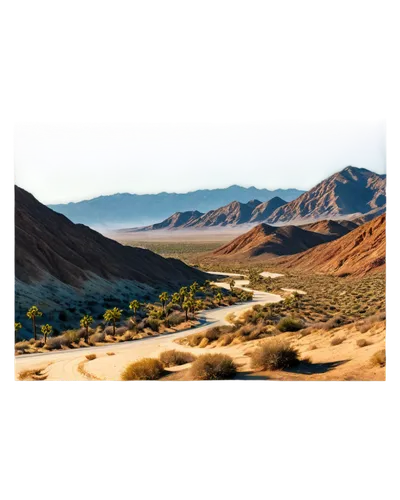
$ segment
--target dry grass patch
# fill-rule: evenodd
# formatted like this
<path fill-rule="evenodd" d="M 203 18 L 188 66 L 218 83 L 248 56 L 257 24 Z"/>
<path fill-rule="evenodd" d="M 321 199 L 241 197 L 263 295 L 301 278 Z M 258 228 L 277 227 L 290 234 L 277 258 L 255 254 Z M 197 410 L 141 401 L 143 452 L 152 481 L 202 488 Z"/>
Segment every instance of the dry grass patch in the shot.
<path fill-rule="evenodd" d="M 190 370 L 190 376 L 195 380 L 222 380 L 234 378 L 237 372 L 237 368 L 231 357 L 223 354 L 206 354 L 199 357 L 194 361 Z"/>
<path fill-rule="evenodd" d="M 134 362 L 127 366 L 121 375 L 121 379 L 125 381 L 134 380 L 158 380 L 165 374 L 164 367 L 161 361 L 157 359 L 149 358 L 144 358 L 140 360 L 135 362 Z"/>
<path fill-rule="evenodd" d="M 197 357 L 189 352 L 185 352 L 174 350 L 168 350 L 160 354 L 160 360 L 165 367 L 169 367 L 178 366 L 193 362 Z"/>
<path fill-rule="evenodd" d="M 374 353 L 370 360 L 372 366 L 376 366 L 385 367 L 386 365 L 386 353 L 385 348 Z"/>
<path fill-rule="evenodd" d="M 298 351 L 287 342 L 272 339 L 265 342 L 251 353 L 251 364 L 252 368 L 264 370 L 276 370 L 289 368 L 295 365 L 300 361 L 299 358 Z"/>
<path fill-rule="evenodd" d="M 294 318 L 290 317 L 285 317 L 280 320 L 277 326 L 278 330 L 282 332 L 295 332 L 300 330 L 304 328 L 304 326 L 303 322 Z"/>

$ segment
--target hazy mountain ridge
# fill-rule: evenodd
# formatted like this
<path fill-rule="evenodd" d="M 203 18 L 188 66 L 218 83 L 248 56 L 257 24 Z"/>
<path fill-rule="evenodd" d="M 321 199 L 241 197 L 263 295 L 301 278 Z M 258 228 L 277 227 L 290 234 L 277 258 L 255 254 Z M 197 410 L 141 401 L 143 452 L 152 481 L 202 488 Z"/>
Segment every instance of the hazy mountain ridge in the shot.
<path fill-rule="evenodd" d="M 218 208 L 234 201 L 245 203 L 255 199 L 261 202 L 267 201 L 277 196 L 289 201 L 295 199 L 305 191 L 294 189 L 279 189 L 275 190 L 259 189 L 254 187 L 246 188 L 234 185 L 227 188 L 198 190 L 186 193 L 173 193 L 145 194 L 141 195 L 125 193 L 99 197 L 74 203 L 62 204 L 49 204 L 48 207 L 66 216 L 73 221 L 93 225 L 103 224 L 107 225 L 132 226 L 146 225 L 161 221 L 177 212 L 198 211 L 204 213 Z"/>

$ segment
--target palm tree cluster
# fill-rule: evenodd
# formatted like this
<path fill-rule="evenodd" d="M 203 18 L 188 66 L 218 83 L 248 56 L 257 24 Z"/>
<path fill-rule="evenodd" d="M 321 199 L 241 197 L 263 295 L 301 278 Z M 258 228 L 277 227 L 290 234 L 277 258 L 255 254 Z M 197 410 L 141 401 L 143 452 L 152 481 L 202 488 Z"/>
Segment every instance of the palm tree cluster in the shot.
<path fill-rule="evenodd" d="M 172 309 L 174 305 L 179 307 L 185 314 L 185 320 L 188 321 L 190 313 L 194 315 L 198 311 L 204 308 L 205 304 L 198 296 L 199 293 L 203 295 L 211 294 L 213 299 L 220 306 L 224 297 L 220 289 L 208 280 L 206 280 L 201 287 L 196 281 L 189 287 L 183 286 L 178 291 L 171 294 L 165 291 L 159 295 L 161 306 L 158 317 L 163 317 L 168 321 L 168 312 Z M 120 320 L 123 313 L 122 309 L 115 307 L 112 309 L 106 309 L 103 315 L 105 321 L 112 324 L 113 330 L 113 334 L 115 337 L 116 325 Z M 36 318 L 42 317 L 43 313 L 35 304 L 27 312 L 27 317 L 31 319 L 34 338 L 37 341 L 37 331 Z M 133 313 L 133 321 L 136 322 L 137 314 L 141 308 L 154 309 L 153 305 L 141 303 L 136 298 L 129 303 L 129 308 Z M 80 320 L 80 326 L 85 329 L 85 342 L 88 343 L 89 339 L 89 329 L 94 322 L 93 316 L 85 314 Z M 53 328 L 50 324 L 46 324 L 41 327 L 41 332 L 43 336 L 44 344 L 46 344 L 47 340 L 53 333 Z M 249 300 L 249 294 L 243 293 L 236 296 L 242 301 Z M 21 322 L 15 322 L 15 334 L 17 335 L 22 326 Z M 230 283 L 231 293 L 234 293 L 234 279 Z"/>

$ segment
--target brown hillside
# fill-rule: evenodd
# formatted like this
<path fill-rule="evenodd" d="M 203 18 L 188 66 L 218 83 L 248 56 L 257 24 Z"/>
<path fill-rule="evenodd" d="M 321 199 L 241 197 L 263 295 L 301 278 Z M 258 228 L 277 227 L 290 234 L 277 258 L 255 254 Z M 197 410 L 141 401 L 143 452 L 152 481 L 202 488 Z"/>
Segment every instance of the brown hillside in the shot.
<path fill-rule="evenodd" d="M 162 222 L 147 226 L 138 228 L 117 230 L 118 233 L 133 232 L 137 232 L 157 230 L 162 229 L 171 229 L 184 228 L 190 226 L 194 222 L 198 220 L 204 214 L 196 210 L 193 211 L 177 212 L 163 221 Z"/>
<path fill-rule="evenodd" d="M 187 225 L 187 227 L 194 227 L 199 228 L 221 226 L 242 224 L 247 222 L 250 220 L 253 210 L 262 203 L 257 200 L 253 200 L 246 203 L 242 203 L 235 201 L 215 210 L 209 211 L 198 219 Z"/>
<path fill-rule="evenodd" d="M 192 281 L 204 277 L 204 274 L 174 259 L 166 259 L 147 250 L 124 246 L 103 236 L 90 228 L 81 224 L 74 224 L 64 216 L 55 212 L 38 202 L 31 194 L 16 186 L 15 191 L 15 277 L 23 283 L 35 283 L 50 276 L 67 285 L 78 287 L 87 280 L 97 277 L 110 281 L 124 279 L 152 285 Z"/>
<path fill-rule="evenodd" d="M 272 199 L 258 205 L 254 209 L 251 215 L 250 222 L 260 222 L 264 221 L 278 208 L 288 203 L 282 199 L 278 197 L 271 198 Z"/>
<path fill-rule="evenodd" d="M 340 237 L 347 234 L 358 226 L 355 222 L 343 220 L 339 221 L 329 220 L 322 220 L 317 222 L 298 226 L 307 230 L 324 234 L 328 234 L 335 235 L 338 237 Z"/>
<path fill-rule="evenodd" d="M 369 273 L 382 271 L 385 267 L 386 241 L 385 233 L 386 225 L 386 216 L 385 214 L 357 228 L 348 234 L 336 240 L 317 247 L 294 256 L 275 259 L 273 264 L 286 269 L 293 270 L 341 275 L 362 276 Z"/>
<path fill-rule="evenodd" d="M 234 240 L 213 252 L 213 256 L 229 256 L 233 258 L 237 258 L 270 257 L 280 255 L 291 255 L 332 240 L 336 236 L 309 231 L 296 226 L 287 226 L 275 227 L 264 224 L 260 224 L 246 233 L 234 239 Z"/>
<path fill-rule="evenodd" d="M 269 223 L 283 223 L 303 219 L 315 219 L 359 213 L 364 214 L 374 209 L 384 206 L 386 202 L 385 188 L 386 184 L 386 176 L 377 174 L 366 169 L 347 167 L 345 169 L 329 177 L 301 196 L 274 211 L 267 221 Z"/>

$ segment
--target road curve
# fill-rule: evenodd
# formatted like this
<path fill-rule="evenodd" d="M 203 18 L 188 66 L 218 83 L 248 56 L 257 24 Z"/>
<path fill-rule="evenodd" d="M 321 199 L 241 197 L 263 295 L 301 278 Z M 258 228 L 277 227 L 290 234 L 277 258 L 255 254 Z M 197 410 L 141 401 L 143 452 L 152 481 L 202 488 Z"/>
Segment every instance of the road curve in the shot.
<path fill-rule="evenodd" d="M 70 350 L 15 356 L 15 367 L 16 379 L 21 371 L 43 368 L 48 380 L 89 380 L 90 378 L 85 375 L 86 355 L 93 354 L 102 359 L 102 363 L 108 365 L 100 379 L 118 380 L 123 366 L 118 366 L 118 359 L 124 359 L 128 356 L 130 361 L 146 357 L 154 357 L 167 348 L 174 348 L 173 341 L 178 338 L 194 332 L 201 332 L 212 326 L 227 324 L 226 316 L 232 313 L 242 313 L 258 304 L 276 303 L 282 300 L 281 296 L 248 288 L 249 280 L 235 280 L 235 287 L 253 292 L 253 301 L 204 311 L 197 316 L 201 322 L 201 326 L 180 331 L 176 333 L 159 335 L 138 340 L 119 343 L 112 343 L 102 346 L 72 349 Z M 229 284 L 224 282 L 214 283 L 223 288 L 229 288 Z M 115 356 L 107 356 L 107 352 L 113 352 Z M 215 274 L 232 276 L 224 273 L 215 273 Z M 90 361 L 91 365 L 100 360 Z"/>

